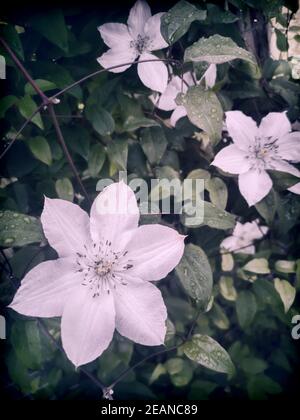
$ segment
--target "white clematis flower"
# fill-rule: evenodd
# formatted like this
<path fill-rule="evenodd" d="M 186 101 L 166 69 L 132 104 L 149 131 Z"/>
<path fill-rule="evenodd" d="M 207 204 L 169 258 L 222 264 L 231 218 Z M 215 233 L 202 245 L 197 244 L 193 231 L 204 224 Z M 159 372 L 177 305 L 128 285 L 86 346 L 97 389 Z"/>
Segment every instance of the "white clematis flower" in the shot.
<path fill-rule="evenodd" d="M 289 173 L 300 178 L 300 171 L 286 161 L 296 162 L 300 162 L 300 132 L 291 132 L 291 125 L 287 117 L 285 112 L 272 112 L 262 119 L 259 128 L 252 118 L 247 116 L 240 111 L 230 111 L 226 113 L 226 124 L 229 134 L 232 138 L 234 143 L 222 149 L 216 156 L 212 164 L 226 172 L 239 175 L 238 183 L 240 191 L 250 206 L 259 202 L 268 194 L 272 187 L 272 181 L 266 170 L 276 170 Z M 288 189 L 295 193 L 300 193 L 300 182 Z"/>
<path fill-rule="evenodd" d="M 149 5 L 143 0 L 138 0 L 130 11 L 127 25 L 118 23 L 109 23 L 101 25 L 98 29 L 105 43 L 110 49 L 97 59 L 101 66 L 106 68 L 132 62 L 139 58 L 139 60 L 157 60 L 159 59 L 150 52 L 168 47 L 168 45 L 161 35 L 160 27 L 161 17 L 164 13 L 158 13 L 152 16 Z M 162 92 L 165 90 L 168 80 L 168 71 L 166 66 L 163 62 L 153 61 L 154 62 L 139 63 L 137 66 L 138 74 L 144 85 L 155 91 Z M 131 64 L 109 70 L 116 73 L 122 72 L 129 68 Z"/>
<path fill-rule="evenodd" d="M 64 200 L 46 198 L 41 220 L 45 234 L 51 246 L 57 251 L 59 258 L 55 260 L 42 262 L 27 273 L 10 306 L 22 315 L 42 317 L 62 317 L 61 324 L 62 344 L 69 359 L 77 366 L 88 363 L 100 356 L 110 343 L 115 329 L 122 335 L 140 344 L 152 346 L 163 344 L 165 336 L 167 311 L 159 289 L 149 282 L 164 278 L 180 261 L 184 250 L 184 236 L 178 234 L 176 230 L 157 224 L 138 226 L 139 212 L 134 193 L 123 181 L 111 185 L 102 191 L 93 203 L 90 216 L 77 205 Z"/>
<path fill-rule="evenodd" d="M 185 107 L 180 105 L 177 105 L 175 100 L 178 94 L 181 93 L 185 94 L 190 86 L 195 86 L 195 79 L 190 71 L 183 74 L 183 82 L 180 76 L 173 76 L 167 87 L 163 93 L 159 96 L 151 96 L 150 98 L 157 108 L 166 111 L 173 111 L 170 118 L 170 123 L 174 128 L 178 120 L 186 116 L 187 114 Z M 216 64 L 211 64 L 206 71 L 200 80 L 199 83 L 204 79 L 206 87 L 213 87 L 215 83 L 216 79 Z"/>
<path fill-rule="evenodd" d="M 268 227 L 264 226 L 258 226 L 258 221 L 254 221 L 252 222 L 247 222 L 244 224 L 237 222 L 232 234 L 232 235 L 226 238 L 221 242 L 220 246 L 221 250 L 229 251 L 234 253 L 253 254 L 255 253 L 255 247 L 252 242 L 257 239 L 261 239 L 268 231 Z"/>

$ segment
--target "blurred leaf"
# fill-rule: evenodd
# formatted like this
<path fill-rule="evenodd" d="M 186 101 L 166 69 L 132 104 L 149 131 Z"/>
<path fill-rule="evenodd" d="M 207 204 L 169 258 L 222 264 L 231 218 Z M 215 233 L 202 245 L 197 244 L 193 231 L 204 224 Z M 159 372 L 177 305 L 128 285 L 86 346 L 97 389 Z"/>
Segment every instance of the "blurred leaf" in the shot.
<path fill-rule="evenodd" d="M 252 376 L 247 385 L 247 388 L 250 399 L 255 400 L 266 400 L 269 393 L 270 394 L 279 394 L 282 390 L 281 386 L 269 377 L 265 375 L 261 375 L 257 376 Z"/>
<path fill-rule="evenodd" d="M 210 197 L 211 202 L 219 208 L 223 210 L 226 208 L 228 197 L 228 192 L 227 187 L 223 180 L 219 178 L 215 177 L 208 180 L 205 185 Z"/>
<path fill-rule="evenodd" d="M 279 191 L 285 190 L 290 187 L 293 186 L 299 182 L 300 182 L 300 178 L 291 174 L 285 172 L 277 171 L 270 170 L 269 172 L 273 181 L 274 185 L 275 188 Z"/>
<path fill-rule="evenodd" d="M 19 111 L 24 118 L 27 119 L 30 117 L 37 108 L 37 106 L 34 100 L 29 95 L 25 95 L 22 99 L 19 99 L 17 103 Z M 40 113 L 38 113 L 32 118 L 32 122 L 35 124 L 43 131 L 44 127 L 41 117 Z"/>
<path fill-rule="evenodd" d="M 153 127 L 149 128 L 142 129 L 141 136 L 141 145 L 146 156 L 150 164 L 154 165 L 159 163 L 167 147 L 167 140 L 165 136 L 164 132 L 161 127 Z"/>
<path fill-rule="evenodd" d="M 295 261 L 283 260 L 277 260 L 275 263 L 275 267 L 276 271 L 283 273 L 295 273 L 296 269 L 296 266 Z"/>
<path fill-rule="evenodd" d="M 106 155 L 105 150 L 103 146 L 99 144 L 96 144 L 91 147 L 89 155 L 88 164 L 88 169 L 91 176 L 91 177 L 96 178 L 101 170 L 104 164 L 106 157 Z"/>
<path fill-rule="evenodd" d="M 15 104 L 17 103 L 18 99 L 16 96 L 12 95 L 7 95 L 9 96 L 5 96 L 0 99 L 0 118 L 4 118 L 6 111 L 10 108 Z"/>
<path fill-rule="evenodd" d="M 160 376 L 166 374 L 167 372 L 167 371 L 164 365 L 160 363 L 156 365 L 150 377 L 149 382 L 150 385 L 158 379 L 159 379 Z"/>
<path fill-rule="evenodd" d="M 60 199 L 67 200 L 71 202 L 73 202 L 74 196 L 74 191 L 73 186 L 69 178 L 62 178 L 62 179 L 58 179 L 55 184 L 55 188 L 58 196 Z"/>
<path fill-rule="evenodd" d="M 224 276 L 222 276 L 220 280 L 219 287 L 220 285 L 220 292 L 221 294 L 224 298 L 225 299 L 229 301 L 235 301 L 237 298 L 237 292 L 235 287 L 233 281 L 232 277 Z"/>
<path fill-rule="evenodd" d="M 277 48 L 281 51 L 287 51 L 289 46 L 289 45 L 286 34 L 285 34 L 280 30 L 276 28 L 275 27 L 276 38 L 276 42 Z"/>
<path fill-rule="evenodd" d="M 221 36 L 217 34 L 209 37 L 210 38 L 200 38 L 200 40 L 196 42 L 185 50 L 184 58 L 185 62 L 193 61 L 194 62 L 204 61 L 217 64 L 224 63 L 236 59 L 240 59 L 245 60 L 255 65 L 256 65 L 256 61 L 253 55 L 248 51 L 240 47 L 230 38 Z"/>
<path fill-rule="evenodd" d="M 1 29 L 2 29 L 4 39 L 8 42 L 8 44 L 13 51 L 18 55 L 20 59 L 24 61 L 24 52 L 22 44 L 18 33 L 16 30 L 14 25 L 10 24 L 6 24 L 4 25 L 3 25 Z"/>
<path fill-rule="evenodd" d="M 161 33 L 165 40 L 170 44 L 174 43 L 184 35 L 188 30 L 192 22 L 197 20 L 201 21 L 206 19 L 206 11 L 198 9 L 197 7 L 190 3 L 184 0 L 181 0 L 173 6 L 169 11 L 162 16 L 161 21 Z"/>
<path fill-rule="evenodd" d="M 236 300 L 236 307 L 237 317 L 241 328 L 247 328 L 252 322 L 255 316 L 257 309 L 257 305 L 255 296 L 252 292 L 245 290 L 239 293 Z"/>
<path fill-rule="evenodd" d="M 68 51 L 68 32 L 63 13 L 60 9 L 53 9 L 48 10 L 43 13 L 40 13 L 33 16 L 30 18 L 32 28 L 43 36 L 51 42 L 66 52 Z"/>
<path fill-rule="evenodd" d="M 110 160 L 110 161 L 116 165 L 117 169 L 125 171 L 127 166 L 128 150 L 128 145 L 127 141 L 121 140 L 115 140 L 108 144 L 107 152 Z"/>
<path fill-rule="evenodd" d="M 52 82 L 47 80 L 40 79 L 36 79 L 35 82 L 38 87 L 44 92 L 55 89 L 57 88 L 55 84 L 55 83 Z M 35 95 L 37 94 L 35 90 L 31 84 L 30 83 L 26 83 L 24 90 L 26 95 Z"/>
<path fill-rule="evenodd" d="M 229 355 L 223 347 L 216 341 L 212 338 L 208 336 L 204 335 L 197 334 L 192 337 L 192 339 L 184 344 L 183 349 L 187 357 L 196 362 L 210 369 L 218 372 L 225 373 L 232 375 L 235 370 L 234 366 Z"/>
<path fill-rule="evenodd" d="M 44 137 L 40 136 L 36 136 L 38 137 L 33 137 L 28 140 L 28 144 L 31 151 L 36 158 L 42 162 L 49 166 L 52 164 L 52 155 L 51 150 L 47 141 Z"/>
<path fill-rule="evenodd" d="M 275 192 L 273 188 L 265 198 L 255 205 L 256 208 L 259 213 L 265 220 L 269 225 L 273 222 L 276 213 L 277 207 L 277 201 L 278 201 L 276 192 Z"/>
<path fill-rule="evenodd" d="M 23 246 L 28 244 L 37 242 L 41 242 L 44 238 L 39 220 L 34 217 L 6 210 L 0 212 L 0 246 L 7 247 L 19 246 Z"/>
<path fill-rule="evenodd" d="M 193 376 L 193 371 L 190 365 L 187 361 L 177 357 L 178 358 L 172 358 L 168 360 L 165 364 L 166 369 L 168 372 L 170 376 L 171 382 L 177 387 L 186 386 L 191 380 Z"/>
<path fill-rule="evenodd" d="M 275 288 L 279 295 L 283 303 L 285 311 L 285 313 L 287 313 L 291 307 L 295 299 L 296 295 L 296 290 L 288 281 L 284 280 L 280 280 L 279 278 L 275 278 L 274 280 L 274 284 Z"/>
<path fill-rule="evenodd" d="M 199 128 L 207 133 L 212 143 L 215 144 L 220 140 L 221 136 L 223 121 L 223 109 L 216 95 L 213 91 L 204 89 L 202 86 L 193 86 L 188 89 L 185 95 L 179 94 L 176 99 L 177 104 L 185 106 L 189 120 Z"/>
<path fill-rule="evenodd" d="M 263 360 L 255 357 L 248 357 L 243 359 L 241 363 L 241 367 L 244 372 L 249 375 L 255 375 L 259 374 L 263 372 L 268 368 L 268 364 Z"/>
<path fill-rule="evenodd" d="M 176 268 L 176 272 L 183 286 L 188 294 L 205 308 L 210 298 L 212 291 L 212 273 L 210 265 L 206 255 L 200 247 L 192 244 L 187 244 L 185 248 L 184 254 L 179 264 Z"/>
<path fill-rule="evenodd" d="M 243 270 L 258 274 L 268 274 L 270 273 L 270 269 L 268 263 L 268 261 L 264 258 L 257 258 L 250 260 L 247 264 L 243 266 Z"/>
<path fill-rule="evenodd" d="M 230 322 L 225 312 L 220 305 L 218 305 L 215 301 L 214 304 L 212 308 L 209 313 L 213 322 L 219 329 L 223 330 L 227 330 L 230 326 Z"/>
<path fill-rule="evenodd" d="M 86 117 L 90 122 L 97 133 L 103 136 L 112 134 L 115 128 L 115 124 L 113 119 L 110 113 L 109 113 L 103 108 L 99 107 L 95 105 L 91 105 L 93 106 L 87 107 L 85 113 Z"/>

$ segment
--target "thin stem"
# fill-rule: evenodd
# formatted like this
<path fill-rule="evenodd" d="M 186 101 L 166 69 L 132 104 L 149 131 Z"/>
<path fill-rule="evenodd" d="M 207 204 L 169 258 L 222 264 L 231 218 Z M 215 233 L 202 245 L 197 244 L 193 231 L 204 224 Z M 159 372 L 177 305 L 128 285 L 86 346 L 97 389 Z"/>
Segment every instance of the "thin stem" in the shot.
<path fill-rule="evenodd" d="M 105 72 L 125 66 L 136 65 L 140 63 L 155 62 L 172 62 L 178 64 L 176 65 L 181 64 L 179 60 L 173 59 L 167 58 L 169 59 L 149 59 L 145 60 L 133 61 L 101 69 L 87 75 L 77 81 L 73 83 L 61 90 L 57 93 L 49 98 L 50 101 L 52 101 L 63 94 L 64 93 L 82 83 L 87 80 L 96 76 L 104 72 Z"/>
<path fill-rule="evenodd" d="M 44 103 L 42 103 L 25 121 L 20 128 L 4 151 L 2 153 L 0 156 L 0 160 L 3 158 L 13 145 L 15 141 L 16 141 L 18 137 L 25 128 L 32 120 L 34 117 L 41 109 L 44 105 Z"/>
<path fill-rule="evenodd" d="M 2 37 L 0 37 L 0 41 L 9 54 L 16 65 L 22 73 L 27 81 L 30 83 L 35 90 L 46 103 L 48 102 L 48 98 L 32 78 L 18 58 L 6 42 Z"/>
<path fill-rule="evenodd" d="M 62 148 L 67 159 L 81 189 L 88 202 L 91 203 L 87 192 L 84 186 L 70 154 L 65 141 L 59 124 L 52 103 L 49 103 L 48 107 L 49 113 L 52 119 L 53 124 L 57 135 L 57 138 Z"/>

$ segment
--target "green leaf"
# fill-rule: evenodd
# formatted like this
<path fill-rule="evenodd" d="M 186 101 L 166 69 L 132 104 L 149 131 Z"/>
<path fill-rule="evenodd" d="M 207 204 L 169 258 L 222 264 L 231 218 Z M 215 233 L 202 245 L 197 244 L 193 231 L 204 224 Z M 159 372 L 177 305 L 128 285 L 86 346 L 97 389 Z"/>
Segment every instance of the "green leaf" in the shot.
<path fill-rule="evenodd" d="M 22 246 L 33 243 L 37 242 L 41 242 L 44 238 L 40 222 L 37 218 L 29 216 L 19 213 L 7 210 L 0 212 L 0 246 L 7 247 L 18 246 Z"/>
<path fill-rule="evenodd" d="M 223 180 L 219 178 L 215 177 L 208 180 L 205 185 L 210 197 L 211 202 L 219 208 L 223 210 L 226 208 L 228 197 L 228 192 L 227 187 Z"/>
<path fill-rule="evenodd" d="M 258 203 L 255 206 L 258 212 L 265 220 L 269 225 L 273 222 L 276 213 L 278 202 L 278 198 L 276 193 L 273 188 L 272 188 L 268 195 L 262 200 Z"/>
<path fill-rule="evenodd" d="M 263 360 L 255 357 L 247 357 L 243 359 L 241 363 L 241 367 L 244 372 L 249 375 L 255 375 L 259 374 L 263 372 L 268 368 L 268 364 Z"/>
<path fill-rule="evenodd" d="M 49 166 L 52 164 L 52 155 L 50 147 L 47 141 L 44 137 L 40 136 L 39 136 L 28 139 L 28 143 L 29 147 L 34 156 L 39 160 Z"/>
<path fill-rule="evenodd" d="M 63 51 L 68 52 L 68 32 L 63 13 L 60 9 L 50 9 L 45 12 L 37 14 L 32 17 L 30 21 L 32 28 L 43 36 L 51 42 L 63 50 Z"/>
<path fill-rule="evenodd" d="M 35 82 L 40 89 L 44 92 L 55 89 L 58 87 L 53 82 L 46 80 L 40 79 L 36 79 Z M 25 94 L 29 95 L 33 95 L 37 94 L 35 90 L 31 84 L 30 83 L 26 83 L 25 88 Z"/>
<path fill-rule="evenodd" d="M 257 305 L 255 296 L 252 292 L 245 290 L 247 291 L 241 291 L 238 295 L 236 302 L 236 309 L 238 321 L 241 327 L 241 328 L 245 328 L 249 326 L 252 322 L 254 318 L 257 311 Z"/>
<path fill-rule="evenodd" d="M 8 43 L 11 49 L 24 61 L 24 52 L 22 44 L 18 33 L 16 30 L 14 25 L 8 24 L 2 26 L 3 34 L 4 39 L 7 40 Z"/>
<path fill-rule="evenodd" d="M 268 260 L 264 258 L 257 258 L 250 260 L 247 264 L 243 266 L 243 270 L 258 274 L 268 274 L 270 273 L 270 269 L 268 264 Z"/>
<path fill-rule="evenodd" d="M 234 366 L 229 355 L 223 347 L 219 343 L 209 336 L 197 334 L 192 337 L 192 339 L 184 344 L 183 350 L 187 357 L 203 366 L 215 371 L 232 375 L 235 370 Z"/>
<path fill-rule="evenodd" d="M 192 22 L 197 20 L 201 21 L 206 19 L 206 11 L 198 9 L 197 7 L 184 0 L 181 0 L 173 6 L 169 11 L 162 16 L 161 21 L 161 33 L 164 38 L 169 44 L 173 44 L 185 34 L 188 30 Z"/>
<path fill-rule="evenodd" d="M 237 293 L 236 289 L 234 285 L 233 278 L 228 276 L 222 276 L 219 283 L 220 291 L 221 294 L 224 298 L 225 299 L 229 301 L 236 301 L 237 297 Z"/>
<path fill-rule="evenodd" d="M 96 178 L 101 170 L 105 161 L 106 157 L 106 155 L 105 150 L 103 146 L 99 144 L 96 144 L 91 147 L 89 155 L 88 164 L 88 170 L 91 176 L 91 177 Z"/>
<path fill-rule="evenodd" d="M 58 196 L 60 199 L 69 200 L 67 201 L 73 202 L 74 196 L 74 191 L 73 186 L 71 182 L 68 178 L 61 178 L 63 179 L 58 179 L 55 184 L 55 188 Z"/>
<path fill-rule="evenodd" d="M 207 90 L 201 86 L 194 86 L 189 88 L 185 95 L 179 94 L 176 99 L 176 104 L 185 106 L 189 120 L 195 125 L 207 133 L 212 143 L 215 144 L 220 141 L 223 123 L 223 110 L 218 98 L 212 90 Z"/>
<path fill-rule="evenodd" d="M 296 295 L 296 290 L 288 281 L 284 280 L 280 280 L 279 278 L 275 278 L 274 281 L 274 286 L 280 297 L 283 303 L 285 311 L 285 313 L 287 313 L 291 307 L 295 299 Z"/>
<path fill-rule="evenodd" d="M 274 184 L 275 189 L 279 191 L 285 190 L 293 186 L 299 182 L 300 182 L 300 178 L 291 174 L 285 172 L 277 171 L 270 170 L 269 172 Z"/>
<path fill-rule="evenodd" d="M 296 263 L 295 261 L 285 260 L 277 260 L 275 263 L 275 267 L 276 271 L 283 273 L 287 273 L 287 274 L 291 273 L 295 273 L 296 269 Z"/>
<path fill-rule="evenodd" d="M 214 204 L 204 201 L 199 203 L 198 207 L 203 205 L 203 213 L 199 209 L 195 211 L 195 209 L 191 203 L 185 204 L 184 209 L 184 213 L 182 222 L 186 227 L 193 228 L 197 228 L 206 225 L 212 228 L 224 230 L 231 229 L 235 226 L 235 216 L 228 212 L 224 210 L 218 209 Z"/>
<path fill-rule="evenodd" d="M 282 387 L 272 379 L 265 375 L 258 375 L 256 376 L 252 376 L 247 385 L 247 389 L 250 400 L 264 400 L 268 399 L 268 394 L 280 394 L 282 391 Z"/>
<path fill-rule="evenodd" d="M 22 116 L 26 119 L 28 119 L 33 113 L 37 108 L 37 106 L 34 100 L 29 95 L 25 95 L 23 98 L 18 100 L 17 105 L 20 112 Z M 40 113 L 38 113 L 32 118 L 32 122 L 35 124 L 42 130 L 44 129 L 43 121 L 42 121 Z"/>
<path fill-rule="evenodd" d="M 138 128 L 145 127 L 143 128 L 150 127 L 159 126 L 159 125 L 155 120 L 144 117 L 135 116 L 133 115 L 129 115 L 123 125 L 123 127 L 124 131 L 128 131 L 128 132 L 137 130 Z"/>
<path fill-rule="evenodd" d="M 184 254 L 179 264 L 176 268 L 176 272 L 184 288 L 189 295 L 203 306 L 204 310 L 205 309 L 211 296 L 213 280 L 211 267 L 205 252 L 199 247 L 192 244 L 186 245 Z"/>
<path fill-rule="evenodd" d="M 127 166 L 128 150 L 128 145 L 127 141 L 121 140 L 115 140 L 108 144 L 107 153 L 111 162 L 120 170 L 126 170 Z"/>
<path fill-rule="evenodd" d="M 194 62 L 205 61 L 209 63 L 219 64 L 227 62 L 236 59 L 241 59 L 249 62 L 256 65 L 256 61 L 254 57 L 251 53 L 244 49 L 240 47 L 230 38 L 221 36 L 217 34 L 209 37 L 210 38 L 202 38 L 189 47 L 185 51 L 184 58 L 185 62 Z"/>
<path fill-rule="evenodd" d="M 0 99 L 0 118 L 4 118 L 6 111 L 19 101 L 17 97 L 12 95 L 8 95 Z"/>
<path fill-rule="evenodd" d="M 166 369 L 170 376 L 170 377 L 172 384 L 178 387 L 184 386 L 188 385 L 191 380 L 193 376 L 193 370 L 191 367 L 189 362 L 178 357 L 174 358 L 172 358 L 168 360 L 165 364 Z"/>
<path fill-rule="evenodd" d="M 165 152 L 167 147 L 167 140 L 164 133 L 163 129 L 160 127 L 152 127 L 150 128 L 146 128 L 142 130 L 141 137 L 141 145 L 144 152 L 150 164 L 154 165 L 159 163 Z"/>
<path fill-rule="evenodd" d="M 282 31 L 276 28 L 275 27 L 276 38 L 276 42 L 277 48 L 281 51 L 288 51 L 289 45 L 287 37 Z"/>
<path fill-rule="evenodd" d="M 219 329 L 223 330 L 227 330 L 230 326 L 230 322 L 225 312 L 222 307 L 215 302 L 214 302 L 213 306 L 209 313 L 211 318 L 213 322 Z"/>
<path fill-rule="evenodd" d="M 101 135 L 104 136 L 112 134 L 115 128 L 115 123 L 110 113 L 109 113 L 103 108 L 96 105 L 92 105 L 88 107 L 87 108 L 85 113 L 87 118 L 91 123 L 96 132 Z"/>

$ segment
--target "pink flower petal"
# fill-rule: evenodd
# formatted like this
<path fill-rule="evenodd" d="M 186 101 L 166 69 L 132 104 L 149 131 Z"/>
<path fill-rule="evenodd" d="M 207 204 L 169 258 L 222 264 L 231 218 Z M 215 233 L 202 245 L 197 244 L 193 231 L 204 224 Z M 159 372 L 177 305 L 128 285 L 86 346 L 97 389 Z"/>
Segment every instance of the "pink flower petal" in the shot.
<path fill-rule="evenodd" d="M 82 251 L 84 244 L 90 241 L 89 226 L 89 219 L 88 214 L 77 205 L 61 199 L 50 199 L 45 196 L 44 207 L 41 217 L 44 233 L 51 247 L 53 247 L 58 253 L 60 257 L 69 256 Z"/>
<path fill-rule="evenodd" d="M 160 292 L 157 287 L 150 283 L 136 280 L 132 281 L 129 279 L 126 285 L 119 285 L 113 292 L 115 300 L 116 316 L 116 328 L 120 334 L 139 344 L 153 346 L 163 344 L 166 332 L 166 327 L 165 323 L 167 316 L 166 308 Z"/>
<path fill-rule="evenodd" d="M 276 145 L 278 145 L 278 153 L 281 158 L 294 162 L 299 162 L 300 160 L 300 131 L 296 132 L 289 133 L 285 135 L 277 140 Z"/>
<path fill-rule="evenodd" d="M 287 189 L 291 192 L 296 194 L 300 194 L 300 182 L 298 183 L 293 186 Z"/>
<path fill-rule="evenodd" d="M 68 357 L 76 367 L 90 362 L 99 357 L 102 353 L 109 345 L 112 339 L 115 327 L 115 312 L 113 298 L 112 294 L 104 293 L 94 298 L 88 289 L 84 289 L 84 286 L 79 286 L 70 296 L 65 306 L 62 317 L 61 327 L 63 347 Z"/>
<path fill-rule="evenodd" d="M 155 281 L 163 278 L 177 266 L 184 252 L 184 236 L 179 234 L 176 230 L 168 227 L 157 224 L 140 226 L 134 233 L 132 238 L 126 246 L 128 260 L 132 260 L 133 268 L 130 269 L 130 274 L 136 277 L 142 278 L 144 280 Z"/>
<path fill-rule="evenodd" d="M 163 62 L 159 61 L 154 61 L 150 62 L 145 62 L 143 63 L 139 62 L 138 67 L 138 74 L 143 84 L 149 88 L 155 91 L 162 92 L 166 90 L 168 79 L 168 71 L 166 66 Z M 140 56 L 139 61 L 144 60 L 158 60 L 158 56 L 145 52 Z"/>
<path fill-rule="evenodd" d="M 269 175 L 265 171 L 255 170 L 253 169 L 245 173 L 239 175 L 239 188 L 241 193 L 246 200 L 249 206 L 252 206 L 260 201 L 268 194 L 272 187 L 272 181 Z"/>
<path fill-rule="evenodd" d="M 273 137 L 278 138 L 287 134 L 292 130 L 290 122 L 287 117 L 285 112 L 270 112 L 267 116 L 263 118 L 259 126 L 259 131 L 262 136 L 267 137 Z"/>
<path fill-rule="evenodd" d="M 139 214 L 139 210 L 135 196 L 132 190 L 122 181 L 121 182 L 112 184 L 104 189 L 96 198 L 92 206 L 90 222 L 92 239 L 96 242 L 102 239 L 110 241 L 119 249 L 122 249 L 124 245 L 123 241 L 127 241 L 127 233 L 132 230 L 138 228 Z"/>
<path fill-rule="evenodd" d="M 240 111 L 227 111 L 226 114 L 226 123 L 227 129 L 234 142 L 240 149 L 244 150 L 248 150 L 249 145 L 253 144 L 255 138 L 258 134 L 258 130 L 257 126 L 255 122 L 252 118 L 247 116 Z"/>
<path fill-rule="evenodd" d="M 45 261 L 35 267 L 26 274 L 12 302 L 9 306 L 16 311 L 24 315 L 42 317 L 49 317 L 62 316 L 64 305 L 70 294 L 82 281 L 82 277 L 80 273 L 75 273 L 75 264 L 69 259 L 63 257 L 53 261 Z"/>
<path fill-rule="evenodd" d="M 170 122 L 173 127 L 175 127 L 178 120 L 186 116 L 187 114 L 187 112 L 184 106 L 177 106 L 177 107 L 173 112 L 170 119 Z"/>
<path fill-rule="evenodd" d="M 117 23 L 107 23 L 97 27 L 105 44 L 111 48 L 116 47 L 120 47 L 122 44 L 125 48 L 128 47 L 132 39 L 125 24 Z"/>
<path fill-rule="evenodd" d="M 151 16 L 151 10 L 149 6 L 146 1 L 142 0 L 138 0 L 131 9 L 129 15 L 128 20 L 127 22 L 129 31 L 132 36 L 135 37 L 140 34 L 141 35 L 145 34 L 144 33 L 144 28 L 147 21 Z"/>
<path fill-rule="evenodd" d="M 269 165 L 268 169 L 277 170 L 277 171 L 286 172 L 297 177 L 300 177 L 300 172 L 297 168 L 285 161 L 280 159 L 272 159 L 271 163 L 273 164 Z"/>
<path fill-rule="evenodd" d="M 174 110 L 177 106 L 175 100 L 181 88 L 181 80 L 178 76 L 174 76 L 171 81 L 167 86 L 165 90 L 161 95 L 159 99 L 156 103 L 156 106 L 160 109 L 167 111 Z"/>
<path fill-rule="evenodd" d="M 162 49 L 168 47 L 168 44 L 164 39 L 161 34 L 161 17 L 165 14 L 163 13 L 157 13 L 149 18 L 146 23 L 145 25 L 144 32 L 149 38 L 151 42 L 151 44 L 149 48 L 151 51 Z"/>
<path fill-rule="evenodd" d="M 132 64 L 127 64 L 134 62 L 137 56 L 136 52 L 134 48 L 129 48 L 131 46 L 125 47 L 121 46 L 110 49 L 99 57 L 97 60 L 100 65 L 104 68 L 108 69 L 110 67 L 114 66 L 118 66 L 118 67 L 108 70 L 114 73 L 119 73 L 124 71 L 129 68 Z M 125 63 L 127 65 L 121 65 Z"/>
<path fill-rule="evenodd" d="M 224 171 L 233 174 L 239 174 L 247 172 L 250 168 L 250 164 L 246 157 L 247 156 L 245 152 L 237 147 L 234 143 L 224 148 L 216 154 L 215 158 L 211 164 L 218 167 Z"/>
<path fill-rule="evenodd" d="M 216 64 L 210 64 L 203 76 L 205 78 L 206 86 L 207 87 L 211 88 L 215 85 L 217 74 L 217 68 Z"/>

